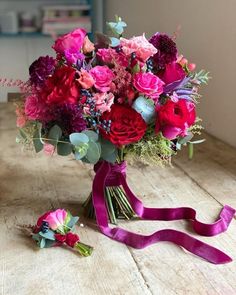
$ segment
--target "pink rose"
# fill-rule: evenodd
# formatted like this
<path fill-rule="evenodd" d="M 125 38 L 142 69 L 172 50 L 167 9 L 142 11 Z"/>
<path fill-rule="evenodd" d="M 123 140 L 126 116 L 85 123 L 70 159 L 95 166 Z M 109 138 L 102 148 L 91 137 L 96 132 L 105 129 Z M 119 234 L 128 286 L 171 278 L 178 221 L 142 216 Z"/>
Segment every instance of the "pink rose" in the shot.
<path fill-rule="evenodd" d="M 83 46 L 83 53 L 86 54 L 91 52 L 95 50 L 95 47 L 93 43 L 89 40 L 88 36 L 87 35 L 84 39 Z"/>
<path fill-rule="evenodd" d="M 95 101 L 96 109 L 102 113 L 106 111 L 110 111 L 111 107 L 114 102 L 114 95 L 111 93 L 96 93 L 94 97 Z"/>
<path fill-rule="evenodd" d="M 77 80 L 82 87 L 82 88 L 87 89 L 91 88 L 94 85 L 95 81 L 90 73 L 85 70 L 82 67 L 80 73 L 80 78 L 78 79 Z"/>
<path fill-rule="evenodd" d="M 159 76 L 162 80 L 163 81 L 164 81 L 166 85 L 169 84 L 173 83 L 173 82 L 181 80 L 185 78 L 186 74 L 182 67 L 179 63 L 173 62 L 174 63 L 167 64 L 165 69 Z"/>
<path fill-rule="evenodd" d="M 146 62 L 148 58 L 152 56 L 157 53 L 157 49 L 147 40 L 144 34 L 142 36 L 134 37 L 130 39 L 120 38 L 120 43 L 122 47 L 123 52 L 127 55 L 129 56 L 134 52 L 136 53 L 136 57 L 140 60 L 144 62 Z"/>
<path fill-rule="evenodd" d="M 71 32 L 60 37 L 56 40 L 54 45 L 52 47 L 57 53 L 64 54 L 65 51 L 69 51 L 74 53 L 79 51 L 82 48 L 84 40 L 86 35 L 86 31 L 82 29 L 76 29 Z"/>
<path fill-rule="evenodd" d="M 95 88 L 96 88 L 102 92 L 106 92 L 110 90 L 111 85 L 113 78 L 114 80 L 114 75 L 112 71 L 106 66 L 96 66 L 90 70 L 90 73 L 95 81 L 95 85 L 94 83 Z"/>
<path fill-rule="evenodd" d="M 135 74 L 133 78 L 133 84 L 134 86 L 140 93 L 145 95 L 155 100 L 158 98 L 163 91 L 163 88 L 164 82 L 159 78 L 153 74 L 149 72 L 145 73 L 140 72 L 140 73 Z"/>

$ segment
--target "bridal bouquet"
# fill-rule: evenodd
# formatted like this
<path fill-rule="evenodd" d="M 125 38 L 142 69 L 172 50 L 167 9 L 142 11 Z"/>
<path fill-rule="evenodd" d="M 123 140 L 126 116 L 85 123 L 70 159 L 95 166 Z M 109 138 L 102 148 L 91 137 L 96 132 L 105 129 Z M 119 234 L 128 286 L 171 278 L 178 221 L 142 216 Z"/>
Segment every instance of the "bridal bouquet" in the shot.
<path fill-rule="evenodd" d="M 120 217 L 129 219 L 136 216 L 145 219 L 163 219 L 167 220 L 177 218 L 196 219 L 192 208 L 165 209 L 164 215 L 161 209 L 145 208 L 129 189 L 125 179 L 126 160 L 133 161 L 141 161 L 146 164 L 166 165 L 182 146 L 189 143 L 191 157 L 193 144 L 200 142 L 191 140 L 193 136 L 200 133 L 202 128 L 196 115 L 196 104 L 200 96 L 198 92 L 200 86 L 208 82 L 208 73 L 203 70 L 195 72 L 195 64 L 191 63 L 178 52 L 174 38 L 162 33 L 156 33 L 148 39 L 144 34 L 127 39 L 123 35 L 126 23 L 116 16 L 116 21 L 107 23 L 112 35 L 97 34 L 96 42 L 92 43 L 84 30 L 79 28 L 58 38 L 52 46 L 57 57 L 43 56 L 32 63 L 29 69 L 29 80 L 24 87 L 23 101 L 17 105 L 17 123 L 19 130 L 17 141 L 29 145 L 33 144 L 36 152 L 43 150 L 46 154 L 66 156 L 72 153 L 77 160 L 94 165 L 95 175 L 92 192 L 85 204 L 88 217 L 95 216 L 101 231 L 109 237 L 137 248 L 141 248 L 160 240 L 167 240 L 178 244 L 193 252 L 196 242 L 194 238 L 183 239 L 182 233 L 177 234 L 170 231 L 151 238 L 138 235 L 116 228 L 108 228 L 108 217 L 114 225 Z M 194 229 L 201 234 L 212 235 L 211 229 L 204 231 L 201 226 Z M 197 254 L 207 259 L 202 250 Z"/>

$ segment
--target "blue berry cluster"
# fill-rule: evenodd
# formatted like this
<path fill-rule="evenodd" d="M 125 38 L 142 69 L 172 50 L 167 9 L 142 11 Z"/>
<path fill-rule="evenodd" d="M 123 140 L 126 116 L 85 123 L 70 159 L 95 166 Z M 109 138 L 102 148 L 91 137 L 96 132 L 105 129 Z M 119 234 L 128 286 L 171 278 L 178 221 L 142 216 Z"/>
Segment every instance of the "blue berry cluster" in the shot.
<path fill-rule="evenodd" d="M 41 226 L 41 230 L 43 233 L 47 233 L 49 229 L 49 223 L 47 221 L 43 221 Z"/>
<path fill-rule="evenodd" d="M 154 70 L 153 69 L 153 61 L 150 59 L 148 59 L 146 63 L 147 67 L 147 72 Z"/>
<path fill-rule="evenodd" d="M 86 96 L 86 104 L 87 106 L 88 104 L 91 117 L 88 117 L 87 120 L 89 124 L 95 132 L 99 133 L 99 128 L 103 128 L 107 133 L 110 132 L 111 122 L 111 120 L 102 120 L 100 119 L 101 115 L 102 115 L 100 111 L 96 110 L 96 107 L 95 102 L 92 97 L 92 94 L 86 89 L 81 89 L 81 94 L 82 96 Z"/>

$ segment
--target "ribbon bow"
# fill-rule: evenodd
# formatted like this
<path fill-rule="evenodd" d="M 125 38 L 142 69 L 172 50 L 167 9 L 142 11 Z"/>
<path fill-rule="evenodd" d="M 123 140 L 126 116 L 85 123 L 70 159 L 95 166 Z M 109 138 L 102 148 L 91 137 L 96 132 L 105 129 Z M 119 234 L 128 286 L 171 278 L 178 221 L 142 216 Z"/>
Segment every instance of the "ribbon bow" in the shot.
<path fill-rule="evenodd" d="M 117 186 L 122 185 L 132 207 L 135 213 L 143 220 L 178 220 L 183 219 L 192 220 L 192 224 L 194 231 L 200 235 L 207 236 L 214 236 L 223 232 L 226 231 L 231 221 L 235 214 L 235 210 L 229 206 L 224 206 L 218 219 L 213 224 L 206 224 L 201 222 L 196 219 L 196 211 L 190 207 L 170 208 L 150 208 L 144 207 L 141 201 L 133 194 L 126 181 L 126 162 L 122 162 L 121 164 L 113 164 L 103 161 L 95 165 L 94 169 L 96 173 L 93 183 L 92 193 L 93 197 L 93 203 L 97 222 L 100 229 L 103 234 L 115 240 L 137 249 L 141 249 L 158 242 L 165 241 L 171 242 L 184 248 L 190 252 L 214 264 L 221 264 L 229 262 L 233 260 L 225 253 L 183 232 L 170 229 L 165 229 L 157 231 L 150 235 L 143 235 L 131 232 L 118 227 L 110 228 L 108 222 L 108 218 L 105 201 L 104 190 L 106 186 Z"/>

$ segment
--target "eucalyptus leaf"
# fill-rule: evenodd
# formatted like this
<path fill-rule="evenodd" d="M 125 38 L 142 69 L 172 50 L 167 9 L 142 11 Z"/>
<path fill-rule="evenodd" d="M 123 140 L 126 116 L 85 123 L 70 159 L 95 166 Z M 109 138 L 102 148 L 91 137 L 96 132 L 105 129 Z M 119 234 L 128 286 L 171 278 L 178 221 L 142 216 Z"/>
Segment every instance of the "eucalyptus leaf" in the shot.
<path fill-rule="evenodd" d="M 75 146 L 79 146 L 82 143 L 87 143 L 89 142 L 89 138 L 86 134 L 82 133 L 74 133 L 70 134 L 69 138 L 71 143 Z"/>
<path fill-rule="evenodd" d="M 57 146 L 57 154 L 61 156 L 66 156 L 70 154 L 71 154 L 72 150 L 72 145 L 68 142 L 69 143 L 65 143 L 59 142 Z"/>
<path fill-rule="evenodd" d="M 39 242 L 40 240 L 41 239 L 39 234 L 37 233 L 38 234 L 33 234 L 32 237 L 35 241 Z"/>
<path fill-rule="evenodd" d="M 120 40 L 119 39 L 114 37 L 110 37 L 111 43 L 111 47 L 115 47 L 119 46 L 120 42 Z"/>
<path fill-rule="evenodd" d="M 39 241 L 39 246 L 40 248 L 44 248 L 46 244 L 45 238 L 42 238 L 40 242 Z"/>
<path fill-rule="evenodd" d="M 39 137 L 41 135 L 37 132 L 39 131 L 36 131 L 33 136 L 33 143 L 36 153 L 40 152 L 43 148 L 43 145 Z"/>
<path fill-rule="evenodd" d="M 118 156 L 118 152 L 117 149 L 112 152 L 113 153 L 108 154 L 104 154 L 101 156 L 103 160 L 104 160 L 111 163 L 115 163 L 116 160 Z"/>
<path fill-rule="evenodd" d="M 75 158 L 76 160 L 80 160 L 86 156 L 87 152 L 87 150 L 81 150 L 80 152 L 76 151 L 75 154 Z"/>
<path fill-rule="evenodd" d="M 98 141 L 98 134 L 95 132 L 91 130 L 85 130 L 81 132 L 85 134 L 89 137 L 90 140 L 96 141 L 94 142 Z"/>
<path fill-rule="evenodd" d="M 78 222 L 79 218 L 78 216 L 73 216 L 75 217 L 72 216 L 70 220 L 66 225 L 70 228 L 73 228 L 76 223 Z"/>
<path fill-rule="evenodd" d="M 48 137 L 48 142 L 53 145 L 57 147 L 58 141 L 61 137 L 62 136 L 62 132 L 61 128 L 57 125 L 55 125 L 49 130 Z"/>
<path fill-rule="evenodd" d="M 40 236 L 46 239 L 51 240 L 55 240 L 54 232 L 50 230 L 48 230 L 48 231 L 44 233 L 41 231 L 39 233 Z"/>
<path fill-rule="evenodd" d="M 97 163 L 100 157 L 101 151 L 100 153 L 101 149 L 101 148 L 100 144 L 93 141 L 90 141 L 89 143 L 89 147 L 87 151 L 86 157 L 88 161 L 92 164 L 93 164 Z"/>
<path fill-rule="evenodd" d="M 45 240 L 45 244 L 44 248 L 49 248 L 54 246 L 55 244 L 56 246 L 56 242 L 52 240 L 47 240 L 49 239 Z"/>

